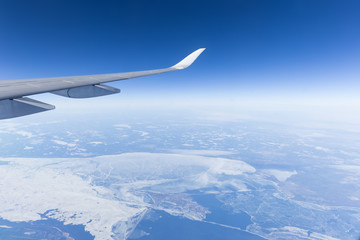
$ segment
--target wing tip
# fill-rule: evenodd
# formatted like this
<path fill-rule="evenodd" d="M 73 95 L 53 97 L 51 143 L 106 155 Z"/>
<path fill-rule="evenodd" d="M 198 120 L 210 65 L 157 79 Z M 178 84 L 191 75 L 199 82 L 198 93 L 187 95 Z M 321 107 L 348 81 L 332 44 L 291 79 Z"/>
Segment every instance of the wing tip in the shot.
<path fill-rule="evenodd" d="M 184 69 L 190 66 L 198 57 L 206 48 L 200 48 L 190 54 L 181 61 L 175 65 L 170 68 L 178 69 L 176 70 Z"/>

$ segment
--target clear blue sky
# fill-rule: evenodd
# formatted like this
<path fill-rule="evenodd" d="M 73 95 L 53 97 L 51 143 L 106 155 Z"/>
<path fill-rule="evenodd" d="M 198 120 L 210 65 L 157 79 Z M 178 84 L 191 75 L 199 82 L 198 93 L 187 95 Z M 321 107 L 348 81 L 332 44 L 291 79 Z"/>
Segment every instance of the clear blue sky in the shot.
<path fill-rule="evenodd" d="M 214 96 L 261 95 L 296 94 L 300 96 L 329 95 L 340 93 L 344 96 L 358 93 L 360 88 L 360 1 L 302 0 L 193 1 L 154 1 L 140 0 L 105 1 L 23 0 L 2 0 L 0 4 L 0 79 L 11 79 L 109 73 L 167 67 L 173 64 L 197 48 L 208 48 L 191 68 L 179 72 L 121 82 L 114 84 L 128 94 L 143 95 L 188 95 Z"/>

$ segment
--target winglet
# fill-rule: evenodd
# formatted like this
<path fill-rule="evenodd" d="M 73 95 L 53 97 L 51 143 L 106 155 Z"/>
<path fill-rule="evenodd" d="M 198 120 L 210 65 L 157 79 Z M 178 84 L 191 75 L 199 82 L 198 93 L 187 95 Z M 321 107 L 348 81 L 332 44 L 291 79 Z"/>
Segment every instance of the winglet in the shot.
<path fill-rule="evenodd" d="M 181 61 L 175 65 L 170 68 L 180 69 L 184 69 L 190 66 L 197 58 L 205 49 L 206 48 L 200 48 L 189 55 Z"/>

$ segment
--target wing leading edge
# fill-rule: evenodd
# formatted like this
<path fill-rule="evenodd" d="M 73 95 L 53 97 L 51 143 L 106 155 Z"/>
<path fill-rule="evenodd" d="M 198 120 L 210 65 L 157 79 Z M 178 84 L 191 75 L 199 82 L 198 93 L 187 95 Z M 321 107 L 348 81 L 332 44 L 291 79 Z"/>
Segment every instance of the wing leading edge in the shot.
<path fill-rule="evenodd" d="M 74 76 L 64 77 L 45 78 L 33 79 L 9 80 L 4 80 L 0 81 L 0 119 L 10 118 L 22 116 L 53 109 L 54 107 L 45 103 L 23 97 L 30 95 L 48 92 L 66 97 L 79 98 L 96 97 L 120 92 L 120 90 L 109 86 L 103 85 L 103 83 L 129 79 L 139 77 L 152 75 L 174 71 L 184 69 L 190 66 L 205 49 L 206 48 L 200 48 L 189 55 L 181 61 L 172 67 L 161 69 L 142 71 L 119 73 L 95 75 Z"/>

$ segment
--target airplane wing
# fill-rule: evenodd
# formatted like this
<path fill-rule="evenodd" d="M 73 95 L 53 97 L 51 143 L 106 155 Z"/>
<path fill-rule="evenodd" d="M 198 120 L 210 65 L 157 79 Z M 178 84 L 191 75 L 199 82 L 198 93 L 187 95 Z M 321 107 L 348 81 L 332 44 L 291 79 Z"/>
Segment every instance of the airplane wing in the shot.
<path fill-rule="evenodd" d="M 12 80 L 4 80 L 0 81 L 0 119 L 12 118 L 31 114 L 48 110 L 54 109 L 55 106 L 34 100 L 25 96 L 36 94 L 49 92 L 61 96 L 73 98 L 85 98 L 102 96 L 121 92 L 119 89 L 105 85 L 103 83 L 122 80 L 174 71 L 184 69 L 190 66 L 205 49 L 204 47 L 195 51 L 174 66 L 168 68 L 152 70 L 131 72 L 107 74 L 61 77 L 47 78 Z"/>

